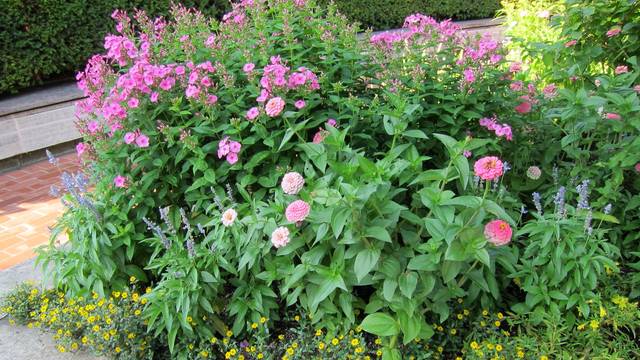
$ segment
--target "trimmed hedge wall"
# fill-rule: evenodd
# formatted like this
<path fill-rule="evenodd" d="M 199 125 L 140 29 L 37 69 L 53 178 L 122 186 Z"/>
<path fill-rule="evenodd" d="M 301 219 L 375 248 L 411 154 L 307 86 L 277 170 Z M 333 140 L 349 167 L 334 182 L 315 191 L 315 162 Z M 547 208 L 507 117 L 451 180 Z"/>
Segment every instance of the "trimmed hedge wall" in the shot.
<path fill-rule="evenodd" d="M 130 10 L 136 8 L 143 9 L 154 15 L 165 15 L 172 4 L 170 0 L 0 0 L 0 93 L 14 93 L 26 87 L 40 84 L 45 80 L 54 79 L 62 75 L 67 77 L 72 73 L 82 68 L 88 57 L 102 49 L 105 34 L 114 30 L 110 16 L 113 10 L 117 8 Z M 218 16 L 230 8 L 228 0 L 180 0 L 185 6 L 201 8 L 207 15 Z"/>
<path fill-rule="evenodd" d="M 65 76 L 80 69 L 90 55 L 102 49 L 104 35 L 113 29 L 109 17 L 114 8 L 127 9 L 141 8 L 153 15 L 167 14 L 171 0 L 21 0 L 0 0 L 0 94 L 13 93 L 30 86 L 41 84 L 45 81 Z M 439 18 L 463 19 L 492 17 L 499 6 L 499 0 L 334 0 L 340 11 L 366 28 L 370 27 L 376 30 L 386 29 L 401 26 L 405 17 L 412 13 L 419 12 Z M 219 17 L 230 9 L 229 0 L 181 0 L 186 7 L 196 7 L 209 16 Z M 327 3 L 331 0 L 318 0 Z"/>
<path fill-rule="evenodd" d="M 375 30 L 380 30 L 400 27 L 403 23 L 406 16 L 418 12 L 440 19 L 452 18 L 458 20 L 485 18 L 493 17 L 500 7 L 500 0 L 333 0 L 341 12 L 351 19 L 360 23 L 363 28 L 371 28 Z M 323 2 L 328 3 L 332 0 L 321 0 Z"/>

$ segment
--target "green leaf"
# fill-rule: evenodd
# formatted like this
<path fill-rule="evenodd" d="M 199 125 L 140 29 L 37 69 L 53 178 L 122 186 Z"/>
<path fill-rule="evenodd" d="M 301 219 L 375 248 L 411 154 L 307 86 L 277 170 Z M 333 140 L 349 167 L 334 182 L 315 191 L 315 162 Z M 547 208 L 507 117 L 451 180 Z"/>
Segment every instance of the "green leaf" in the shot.
<path fill-rule="evenodd" d="M 383 283 L 383 296 L 386 301 L 391 302 L 395 293 L 395 291 L 397 287 L 397 283 L 395 280 L 389 279 L 385 279 Z"/>
<path fill-rule="evenodd" d="M 434 260 L 432 255 L 420 255 L 412 258 L 407 265 L 407 269 L 413 270 L 430 271 L 435 271 L 437 268 L 437 264 Z"/>
<path fill-rule="evenodd" d="M 427 135 L 421 130 L 408 130 L 403 133 L 403 136 L 414 138 L 427 139 L 428 139 Z"/>
<path fill-rule="evenodd" d="M 361 326 L 366 332 L 379 336 L 393 336 L 399 334 L 399 328 L 398 324 L 393 317 L 385 313 L 375 313 L 369 315 L 362 321 Z"/>
<path fill-rule="evenodd" d="M 418 275 L 414 272 L 408 272 L 408 273 L 401 275 L 399 279 L 399 284 L 400 290 L 404 296 L 410 299 L 412 296 L 416 288 L 418 280 Z"/>
<path fill-rule="evenodd" d="M 392 243 L 391 238 L 388 232 L 385 228 L 378 226 L 371 226 L 373 227 L 368 227 L 365 231 L 365 236 L 368 237 L 377 239 L 385 242 Z"/>
<path fill-rule="evenodd" d="M 213 275 L 206 271 L 201 271 L 201 274 L 200 272 L 203 281 L 207 283 L 213 283 L 217 282 L 217 281 Z"/>
<path fill-rule="evenodd" d="M 354 265 L 354 270 L 357 278 L 359 282 L 374 268 L 378 261 L 380 256 L 380 249 L 364 249 L 359 252 L 356 257 Z"/>
<path fill-rule="evenodd" d="M 400 328 L 404 336 L 403 337 L 403 342 L 405 345 L 407 344 L 417 337 L 420 332 L 421 328 L 421 324 L 418 316 L 409 316 L 403 311 L 398 314 Z"/>

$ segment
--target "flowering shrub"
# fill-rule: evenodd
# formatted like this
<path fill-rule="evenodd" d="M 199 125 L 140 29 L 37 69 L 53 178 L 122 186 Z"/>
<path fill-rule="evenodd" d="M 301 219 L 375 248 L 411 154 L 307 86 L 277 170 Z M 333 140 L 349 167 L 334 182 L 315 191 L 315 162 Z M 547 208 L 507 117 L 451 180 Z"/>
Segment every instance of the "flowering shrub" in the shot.
<path fill-rule="evenodd" d="M 207 339 L 226 332 L 222 319 L 229 319 L 232 333 L 241 334 L 263 317 L 279 321 L 285 308 L 294 305 L 309 314 L 317 326 L 338 330 L 362 322 L 363 329 L 382 338 L 385 356 L 399 358 L 398 344 L 431 337 L 433 330 L 423 315 L 435 313 L 442 322 L 450 316 L 448 301 L 462 296 L 489 306 L 502 299 L 502 291 L 509 283 L 508 272 L 517 260 L 509 245 L 516 221 L 499 205 L 509 165 L 500 157 L 499 139 L 485 140 L 467 135 L 481 130 L 480 119 L 510 112 L 522 101 L 508 89 L 512 73 L 497 42 L 489 38 L 467 38 L 449 21 L 439 22 L 419 14 L 407 18 L 404 33 L 373 35 L 370 42 L 359 43 L 354 28 L 330 6 L 325 12 L 309 1 L 243 1 L 236 4 L 220 23 L 210 22 L 197 12 L 175 6 L 172 20 L 152 19 L 138 12 L 134 20 L 115 10 L 118 33 L 105 37 L 106 54 L 94 56 L 77 79 L 87 98 L 78 104 L 78 126 L 85 139 L 78 154 L 87 164 L 93 192 L 78 191 L 77 181 L 67 181 L 65 200 L 70 206 L 53 234 L 68 233 L 69 248 L 51 247 L 42 253 L 41 261 L 54 263 L 54 284 L 76 294 L 93 291 L 102 296 L 123 289 L 131 275 L 154 286 L 143 314 L 152 333 L 166 335 L 172 353 L 188 352 L 188 340 Z M 515 125 L 503 124 L 491 128 L 509 141 L 518 137 Z"/>

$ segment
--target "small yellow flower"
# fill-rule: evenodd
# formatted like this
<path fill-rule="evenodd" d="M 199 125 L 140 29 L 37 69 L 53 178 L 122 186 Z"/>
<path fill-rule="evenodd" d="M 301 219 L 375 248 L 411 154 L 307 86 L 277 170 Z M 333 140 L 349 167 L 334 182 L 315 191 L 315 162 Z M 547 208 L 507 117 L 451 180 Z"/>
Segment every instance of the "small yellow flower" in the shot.
<path fill-rule="evenodd" d="M 286 338 L 285 337 L 283 334 L 279 334 L 281 335 L 278 335 L 278 339 L 281 341 L 282 341 Z"/>
<path fill-rule="evenodd" d="M 437 349 L 438 352 L 441 353 L 442 353 L 444 349 L 443 348 L 442 346 L 438 346 Z"/>
<path fill-rule="evenodd" d="M 383 356 L 382 355 L 382 351 L 381 350 L 377 350 L 376 352 L 376 356 L 379 357 Z"/>
<path fill-rule="evenodd" d="M 263 359 L 264 357 L 263 353 L 259 353 L 257 356 L 257 359 Z"/>
<path fill-rule="evenodd" d="M 540 360 L 548 360 L 548 357 L 546 355 L 542 355 L 540 358 Z"/>
<path fill-rule="evenodd" d="M 601 306 L 600 305 L 600 309 L 599 314 L 601 318 L 604 318 L 607 314 L 607 312 L 605 308 Z"/>
<path fill-rule="evenodd" d="M 318 349 L 321 350 L 323 350 L 325 348 L 325 344 L 322 342 L 321 341 L 318 345 Z"/>
<path fill-rule="evenodd" d="M 135 276 L 131 276 L 129 280 L 131 282 L 129 283 L 133 283 L 137 281 L 136 280 Z"/>
<path fill-rule="evenodd" d="M 354 338 L 354 339 L 351 340 L 351 344 L 353 347 L 358 346 L 359 342 L 359 340 Z"/>
<path fill-rule="evenodd" d="M 233 336 L 233 332 L 229 330 L 227 330 L 225 335 L 229 338 Z"/>
<path fill-rule="evenodd" d="M 479 348 L 479 344 L 475 341 L 472 341 L 470 344 L 471 349 L 476 350 Z"/>
<path fill-rule="evenodd" d="M 135 316 L 139 316 L 141 314 L 141 310 L 137 309 L 134 311 L 134 314 Z"/>
<path fill-rule="evenodd" d="M 209 354 L 206 350 L 202 350 L 200 353 L 201 357 L 206 358 L 208 358 Z"/>
<path fill-rule="evenodd" d="M 456 329 L 451 329 L 450 331 L 451 335 L 456 335 L 457 331 Z"/>
<path fill-rule="evenodd" d="M 485 309 L 482 311 L 482 315 L 485 316 L 487 316 L 489 313 L 489 311 Z"/>
<path fill-rule="evenodd" d="M 465 316 L 469 316 L 470 312 L 468 309 L 465 309 L 464 308 L 463 313 Z"/>
<path fill-rule="evenodd" d="M 217 339 L 216 337 L 212 337 L 210 340 L 211 344 L 215 344 L 217 343 Z"/>
<path fill-rule="evenodd" d="M 152 289 L 149 287 L 148 286 L 145 290 L 146 295 L 147 294 L 151 293 Z"/>
<path fill-rule="evenodd" d="M 458 298 L 457 301 L 460 305 L 461 304 L 465 301 L 461 298 Z"/>
<path fill-rule="evenodd" d="M 103 339 L 106 341 L 108 341 L 110 338 L 110 334 L 105 332 L 103 335 Z"/>
<path fill-rule="evenodd" d="M 333 338 L 331 341 L 332 345 L 337 346 L 339 344 L 339 340 L 337 338 Z"/>
<path fill-rule="evenodd" d="M 294 350 L 295 349 L 298 347 L 298 343 L 297 342 L 293 342 L 291 346 Z"/>
<path fill-rule="evenodd" d="M 463 318 L 463 314 L 462 313 L 458 313 L 460 314 L 457 314 L 457 318 L 460 320 L 464 319 Z"/>
<path fill-rule="evenodd" d="M 592 328 L 590 329 L 597 330 L 599 327 L 599 321 L 597 320 L 591 320 L 589 324 L 589 326 Z"/>
<path fill-rule="evenodd" d="M 376 345 L 381 345 L 382 343 L 382 339 L 380 338 L 376 338 L 374 342 Z"/>
<path fill-rule="evenodd" d="M 258 324 L 256 323 L 252 323 L 251 326 L 252 329 L 256 329 L 258 326 Z"/>
<path fill-rule="evenodd" d="M 120 353 L 121 352 L 121 348 L 117 346 L 115 349 L 116 354 L 117 353 Z"/>
<path fill-rule="evenodd" d="M 496 320 L 494 323 L 494 324 L 496 327 L 500 327 L 501 326 L 501 322 Z"/>
<path fill-rule="evenodd" d="M 498 319 L 502 320 L 504 317 L 504 315 L 500 312 L 498 312 L 497 315 Z"/>
<path fill-rule="evenodd" d="M 503 349 L 502 345 L 498 344 L 496 346 L 496 351 L 501 352 Z"/>
<path fill-rule="evenodd" d="M 519 350 L 517 353 L 517 357 L 520 358 L 524 358 L 525 354 L 522 350 Z"/>
<path fill-rule="evenodd" d="M 265 317 L 261 317 L 260 319 L 260 323 L 263 324 L 267 321 L 267 318 Z"/>
<path fill-rule="evenodd" d="M 322 336 L 322 331 L 321 329 L 317 329 L 315 333 L 315 336 Z"/>
<path fill-rule="evenodd" d="M 233 348 L 229 351 L 232 356 L 235 356 L 237 354 L 237 350 L 234 348 Z"/>
<path fill-rule="evenodd" d="M 586 323 L 582 323 L 584 324 L 580 324 L 577 326 L 577 330 L 580 330 L 581 331 L 585 329 L 586 325 Z"/>
<path fill-rule="evenodd" d="M 290 347 L 288 348 L 286 349 L 288 350 L 286 350 L 289 355 L 293 355 L 294 353 L 294 349 Z"/>
<path fill-rule="evenodd" d="M 294 319 L 297 323 L 297 321 L 300 321 L 300 316 L 296 315 L 295 317 L 294 315 Z"/>

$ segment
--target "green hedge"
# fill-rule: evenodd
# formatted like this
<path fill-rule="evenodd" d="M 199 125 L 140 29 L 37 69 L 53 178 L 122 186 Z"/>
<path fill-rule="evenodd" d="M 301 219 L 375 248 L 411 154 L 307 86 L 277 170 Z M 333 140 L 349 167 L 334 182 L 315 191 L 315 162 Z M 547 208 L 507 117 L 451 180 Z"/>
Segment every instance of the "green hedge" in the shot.
<path fill-rule="evenodd" d="M 406 16 L 417 12 L 441 19 L 451 18 L 461 20 L 493 17 L 500 6 L 500 0 L 333 0 L 342 13 L 351 19 L 360 23 L 362 27 L 378 30 L 400 27 Z M 327 3 L 332 0 L 320 0 Z"/>
<path fill-rule="evenodd" d="M 68 77 L 70 73 L 79 70 L 90 55 L 101 50 L 104 35 L 113 29 L 109 16 L 114 8 L 127 9 L 142 8 L 154 15 L 166 14 L 172 0 L 110 0 L 106 1 L 80 0 L 1 0 L 0 6 L 0 94 L 11 93 L 61 76 Z M 340 11 L 366 28 L 370 27 L 377 30 L 401 26 L 404 18 L 409 14 L 419 12 L 439 18 L 469 19 L 473 18 L 492 17 L 499 6 L 499 0 L 334 0 Z M 200 8 L 206 15 L 218 17 L 230 8 L 228 0 L 183 0 L 184 6 Z M 319 0 L 326 3 L 331 0 Z"/>
<path fill-rule="evenodd" d="M 166 14 L 171 5 L 171 0 L 67 0 L 63 1 L 53 0 L 0 0 L 0 75 L 0 93 L 14 93 L 21 89 L 63 76 L 67 77 L 73 72 L 82 68 L 88 57 L 102 49 L 105 34 L 114 30 L 110 16 L 114 8 L 127 9 L 142 8 L 154 15 Z M 229 8 L 229 2 L 225 0 L 182 0 L 184 6 L 203 8 L 208 15 L 217 16 Z"/>

